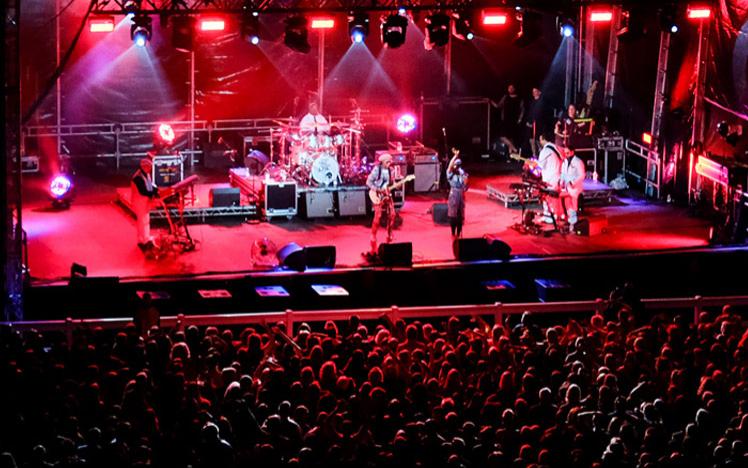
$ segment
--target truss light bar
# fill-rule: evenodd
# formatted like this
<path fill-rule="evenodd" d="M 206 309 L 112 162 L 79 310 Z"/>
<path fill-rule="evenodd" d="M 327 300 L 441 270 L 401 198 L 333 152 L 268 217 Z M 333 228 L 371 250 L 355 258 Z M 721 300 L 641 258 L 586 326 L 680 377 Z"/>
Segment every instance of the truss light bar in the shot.
<path fill-rule="evenodd" d="M 495 26 L 506 25 L 508 17 L 506 13 L 502 10 L 496 9 L 484 9 L 481 13 L 482 20 L 481 21 L 484 26 Z"/>
<path fill-rule="evenodd" d="M 311 29 L 330 29 L 334 28 L 335 23 L 334 18 L 330 17 L 316 17 L 311 19 Z"/>
<path fill-rule="evenodd" d="M 689 5 L 687 12 L 687 18 L 691 20 L 707 19 L 711 17 L 711 9 L 708 7 L 695 7 L 697 6 L 691 7 Z"/>
<path fill-rule="evenodd" d="M 200 30 L 205 32 L 214 31 L 224 31 L 226 27 L 225 20 L 220 18 L 204 18 L 200 20 Z"/>
<path fill-rule="evenodd" d="M 96 17 L 92 18 L 89 22 L 89 28 L 90 32 L 97 33 L 110 32 L 114 31 L 115 27 L 115 22 L 113 16 L 106 16 L 102 17 Z"/>
<path fill-rule="evenodd" d="M 590 22 L 603 23 L 611 22 L 613 17 L 613 11 L 608 11 L 599 10 L 597 11 L 592 11 L 590 14 Z"/>

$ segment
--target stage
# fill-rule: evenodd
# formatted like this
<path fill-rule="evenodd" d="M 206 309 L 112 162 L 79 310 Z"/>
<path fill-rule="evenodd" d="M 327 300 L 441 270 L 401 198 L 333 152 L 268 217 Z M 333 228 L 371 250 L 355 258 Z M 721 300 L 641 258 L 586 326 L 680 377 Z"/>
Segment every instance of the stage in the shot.
<path fill-rule="evenodd" d="M 191 235 L 197 242 L 197 250 L 156 260 L 147 260 L 135 243 L 135 220 L 116 203 L 118 189 L 123 190 L 123 179 L 108 184 L 80 178 L 76 199 L 69 210 L 53 210 L 41 191 L 45 181 L 31 178 L 26 185 L 23 220 L 28 237 L 28 254 L 32 282 L 43 283 L 69 277 L 71 263 L 86 265 L 89 276 L 115 276 L 122 279 L 267 270 L 266 266 L 255 266 L 251 253 L 253 242 L 266 238 L 279 249 L 290 241 L 305 246 L 334 245 L 337 250 L 337 267 L 360 267 L 366 264 L 361 254 L 369 247 L 370 216 L 315 220 L 276 218 L 270 221 L 223 219 L 210 224 L 193 224 L 189 226 Z M 520 207 L 505 207 L 501 202 L 488 198 L 487 186 L 505 186 L 518 180 L 517 174 L 505 174 L 473 176 L 467 198 L 464 237 L 495 236 L 511 246 L 513 255 L 538 256 L 683 248 L 707 245 L 708 224 L 705 220 L 689 217 L 684 208 L 619 194 L 606 206 L 589 206 L 584 214 L 594 225 L 605 226 L 588 237 L 554 234 L 548 237 L 523 235 L 509 228 L 521 218 Z M 446 200 L 446 193 L 407 194 L 405 205 L 400 211 L 402 223 L 395 232 L 395 242 L 412 242 L 414 265 L 454 261 L 449 225 L 435 225 L 431 212 L 432 204 Z M 198 198 L 206 196 L 207 187 L 229 183 L 216 176 L 202 179 L 198 189 Z M 380 228 L 379 240 L 383 241 L 386 233 Z"/>

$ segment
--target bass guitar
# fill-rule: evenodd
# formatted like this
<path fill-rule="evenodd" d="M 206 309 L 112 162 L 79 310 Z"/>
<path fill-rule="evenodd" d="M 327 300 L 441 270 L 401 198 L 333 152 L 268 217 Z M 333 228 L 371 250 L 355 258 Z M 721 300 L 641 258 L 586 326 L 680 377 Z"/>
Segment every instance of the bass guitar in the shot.
<path fill-rule="evenodd" d="M 378 205 L 391 196 L 391 191 L 396 189 L 402 186 L 406 183 L 410 181 L 415 180 L 415 175 L 411 174 L 400 180 L 380 190 L 370 189 L 369 194 L 371 201 L 374 205 Z"/>

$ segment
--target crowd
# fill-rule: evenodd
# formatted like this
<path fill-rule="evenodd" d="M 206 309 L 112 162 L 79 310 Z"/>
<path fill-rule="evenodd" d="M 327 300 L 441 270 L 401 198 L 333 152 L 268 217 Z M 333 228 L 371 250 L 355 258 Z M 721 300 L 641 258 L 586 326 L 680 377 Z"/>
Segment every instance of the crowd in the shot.
<path fill-rule="evenodd" d="M 341 323 L 326 322 L 319 330 L 301 323 L 289 337 L 283 325 L 248 327 L 242 330 L 188 327 L 169 330 L 153 327 L 142 335 L 133 327 L 114 332 L 97 329 L 78 331 L 70 342 L 62 335 L 1 329 L 2 427 L 0 467 L 218 467 L 251 466 L 594 467 L 748 467 L 748 334 L 741 317 L 727 306 L 720 311 L 702 312 L 697 326 L 685 315 L 644 316 L 637 306 L 618 302 L 607 310 L 583 320 L 566 319 L 561 325 L 544 322 L 547 318 L 525 313 L 516 323 L 490 325 L 479 318 L 450 318 L 445 322 L 386 320 L 364 323 L 354 316 Z"/>

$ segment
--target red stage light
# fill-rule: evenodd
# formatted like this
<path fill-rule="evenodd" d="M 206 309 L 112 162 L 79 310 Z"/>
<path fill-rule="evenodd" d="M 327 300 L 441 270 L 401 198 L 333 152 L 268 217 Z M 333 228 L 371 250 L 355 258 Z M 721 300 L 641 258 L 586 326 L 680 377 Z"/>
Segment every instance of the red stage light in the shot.
<path fill-rule="evenodd" d="M 710 18 L 711 14 L 711 9 L 708 7 L 689 7 L 687 11 L 687 15 L 688 19 L 695 20 L 706 19 Z"/>
<path fill-rule="evenodd" d="M 169 124 L 164 123 L 159 125 L 158 130 L 158 134 L 160 138 L 164 143 L 168 144 L 172 144 L 175 138 L 175 133 L 173 129 Z"/>
<path fill-rule="evenodd" d="M 226 25 L 225 20 L 218 18 L 205 18 L 200 20 L 200 31 L 221 31 L 225 30 Z"/>
<path fill-rule="evenodd" d="M 599 23 L 612 21 L 613 15 L 612 11 L 599 10 L 597 11 L 592 11 L 590 14 L 590 21 Z"/>
<path fill-rule="evenodd" d="M 642 140 L 645 144 L 649 145 L 652 143 L 653 139 L 652 135 L 650 133 L 646 132 L 645 131 L 642 135 Z"/>
<path fill-rule="evenodd" d="M 311 29 L 332 29 L 334 26 L 334 19 L 330 17 L 317 17 L 311 19 Z"/>
<path fill-rule="evenodd" d="M 101 32 L 110 32 L 114 31 L 115 27 L 114 16 L 107 16 L 105 17 L 98 17 L 92 18 L 89 22 L 89 28 L 90 32 L 98 33 Z"/>
<path fill-rule="evenodd" d="M 416 128 L 416 119 L 411 113 L 407 113 L 400 116 L 396 122 L 396 127 L 400 133 L 408 133 L 412 131 Z"/>
<path fill-rule="evenodd" d="M 486 26 L 490 26 L 505 25 L 507 22 L 507 14 L 501 10 L 497 9 L 486 9 L 481 12 L 482 20 L 482 24 Z"/>

